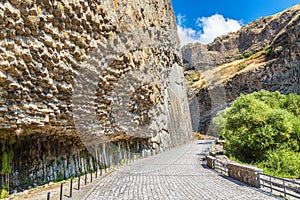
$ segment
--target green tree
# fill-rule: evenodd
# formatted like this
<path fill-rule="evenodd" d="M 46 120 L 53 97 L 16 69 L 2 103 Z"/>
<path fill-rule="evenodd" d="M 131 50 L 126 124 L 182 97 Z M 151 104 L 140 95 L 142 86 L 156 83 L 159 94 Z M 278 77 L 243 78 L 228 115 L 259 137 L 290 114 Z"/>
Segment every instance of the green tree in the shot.
<path fill-rule="evenodd" d="M 300 116 L 300 96 L 295 94 L 289 94 L 286 99 L 284 107 L 290 112 L 291 112 L 296 116 Z"/>
<path fill-rule="evenodd" d="M 213 128 L 212 127 L 212 132 L 215 137 L 219 137 L 221 135 L 224 128 L 226 113 L 226 109 L 223 110 L 218 112 L 214 118 L 213 118 L 212 122 Z"/>
<path fill-rule="evenodd" d="M 262 91 L 253 93 L 246 95 L 242 95 L 232 103 L 226 112 L 225 118 L 223 115 L 223 119 L 224 124 L 222 132 L 222 137 L 226 140 L 225 147 L 224 145 L 227 154 L 236 158 L 241 161 L 250 163 L 261 162 L 267 159 L 268 155 L 273 151 L 286 150 L 292 152 L 298 152 L 300 148 L 300 117 L 298 116 L 300 107 L 300 97 L 297 95 L 283 95 L 278 92 L 270 92 L 263 90 Z M 221 121 L 219 115 L 212 121 L 218 123 Z M 222 126 L 216 126 L 219 128 Z"/>
<path fill-rule="evenodd" d="M 287 149 L 279 149 L 281 150 L 270 151 L 268 152 L 265 160 L 258 164 L 259 167 L 264 169 L 265 173 L 268 173 L 276 176 L 285 177 L 296 178 L 300 178 L 300 153 L 298 152 L 291 151 Z"/>

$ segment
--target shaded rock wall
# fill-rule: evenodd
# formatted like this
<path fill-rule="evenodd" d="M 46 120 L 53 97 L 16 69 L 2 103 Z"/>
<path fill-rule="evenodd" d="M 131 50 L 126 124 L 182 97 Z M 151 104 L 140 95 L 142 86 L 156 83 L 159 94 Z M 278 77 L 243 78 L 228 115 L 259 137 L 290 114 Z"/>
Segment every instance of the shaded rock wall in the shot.
<path fill-rule="evenodd" d="M 192 139 L 189 112 L 183 80 L 175 20 L 170 1 L 143 0 L 117 1 L 78 0 L 50 1 L 8 0 L 0 4 L 0 116 L 1 142 L 2 186 L 9 182 L 12 187 L 17 187 L 24 182 L 43 182 L 56 179 L 58 174 L 68 177 L 72 174 L 92 169 L 99 159 L 96 155 L 105 153 L 101 162 L 110 165 L 108 161 L 109 156 L 113 156 L 114 148 L 124 151 L 130 149 L 136 152 L 151 148 L 158 151 L 187 142 Z M 79 154 L 89 155 L 97 161 L 93 163 L 87 155 L 83 161 Z M 110 145 L 116 146 L 106 151 Z M 58 155 L 63 156 L 62 162 Z"/>
<path fill-rule="evenodd" d="M 1 146 L 5 145 L 6 150 L 13 158 L 11 165 L 11 174 L 3 173 L 2 176 L 3 186 L 9 182 L 9 190 L 12 192 L 21 191 L 30 188 L 52 181 L 58 181 L 75 176 L 81 175 L 87 172 L 90 172 L 108 167 L 114 166 L 120 163 L 124 163 L 131 160 L 146 154 L 151 155 L 154 150 L 149 149 L 149 145 L 142 140 L 120 140 L 113 142 L 108 142 L 86 147 L 82 142 L 79 137 L 61 135 L 53 132 L 53 134 L 46 132 L 36 130 L 30 132 L 30 134 L 17 137 L 11 136 L 9 140 L 6 140 L 6 144 L 2 139 Z"/>

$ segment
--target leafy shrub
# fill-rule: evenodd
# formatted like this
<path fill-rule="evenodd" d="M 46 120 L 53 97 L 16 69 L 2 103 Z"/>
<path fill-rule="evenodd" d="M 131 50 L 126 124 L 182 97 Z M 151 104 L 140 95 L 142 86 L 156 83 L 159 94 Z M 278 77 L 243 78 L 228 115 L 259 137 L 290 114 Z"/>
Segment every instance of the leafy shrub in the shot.
<path fill-rule="evenodd" d="M 285 103 L 284 106 L 288 111 L 293 113 L 296 116 L 300 116 L 300 96 L 295 94 L 289 94 L 287 97 L 286 101 L 283 103 Z"/>
<path fill-rule="evenodd" d="M 254 52 L 250 51 L 244 54 L 245 59 L 246 58 L 247 58 L 253 55 L 253 53 Z"/>
<path fill-rule="evenodd" d="M 212 128 L 213 135 L 216 137 L 221 136 L 222 131 L 224 128 L 226 113 L 226 109 L 221 111 L 220 111 L 215 115 L 217 116 L 213 118 L 212 123 L 213 127 Z"/>
<path fill-rule="evenodd" d="M 193 70 L 190 70 L 185 72 L 185 77 L 188 81 L 191 86 L 195 84 L 195 83 L 201 79 L 201 75 L 200 73 Z"/>
<path fill-rule="evenodd" d="M 258 164 L 259 167 L 264 169 L 265 173 L 275 176 L 283 177 L 296 178 L 300 178 L 300 153 L 298 152 L 291 151 L 286 149 L 282 149 L 274 151 L 269 151 L 264 161 Z"/>
<path fill-rule="evenodd" d="M 272 48 L 269 44 L 268 47 L 267 45 L 262 53 L 264 55 L 269 56 L 272 52 Z"/>
<path fill-rule="evenodd" d="M 8 198 L 9 196 L 9 192 L 7 190 L 3 189 L 1 190 L 0 199 Z"/>
<path fill-rule="evenodd" d="M 243 55 L 239 55 L 240 60 L 241 59 L 244 59 L 246 57 Z"/>
<path fill-rule="evenodd" d="M 290 158 L 299 156 L 300 148 L 300 95 L 291 94 L 286 96 L 281 94 L 278 92 L 268 92 L 263 90 L 261 91 L 246 95 L 242 95 L 232 103 L 223 116 L 223 120 L 218 114 L 213 120 L 216 125 L 216 130 L 222 133 L 222 137 L 226 140 L 225 146 L 226 154 L 243 162 L 252 163 L 260 163 L 267 168 L 272 159 L 279 155 L 286 155 Z M 270 172 L 284 175 L 297 176 L 297 174 L 293 174 L 287 167 L 286 173 L 282 169 L 288 162 L 292 167 L 300 165 L 291 159 L 292 164 L 287 161 L 282 161 L 283 163 L 279 163 L 272 168 L 269 168 Z M 220 125 L 222 121 L 223 125 Z"/>

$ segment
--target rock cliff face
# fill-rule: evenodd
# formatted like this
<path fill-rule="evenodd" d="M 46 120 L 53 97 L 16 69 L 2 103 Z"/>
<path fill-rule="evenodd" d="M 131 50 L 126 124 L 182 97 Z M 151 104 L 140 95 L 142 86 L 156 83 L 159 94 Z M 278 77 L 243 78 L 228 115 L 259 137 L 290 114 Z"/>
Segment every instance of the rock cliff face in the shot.
<path fill-rule="evenodd" d="M 187 142 L 192 139 L 188 105 L 183 82 L 182 64 L 179 51 L 176 25 L 170 1 L 146 0 L 103 0 L 64 0 L 60 1 L 40 0 L 11 0 L 0 3 L 0 129 L 1 148 L 0 157 L 1 161 L 2 189 L 9 184 L 11 189 L 68 177 L 91 170 L 104 165 L 111 166 L 131 156 L 133 152 L 158 151 Z"/>
<path fill-rule="evenodd" d="M 271 91 L 279 91 L 284 94 L 293 93 L 300 93 L 299 87 L 300 69 L 300 39 L 299 35 L 300 25 L 300 6 L 299 4 L 273 16 L 259 19 L 242 28 L 238 31 L 218 38 L 212 43 L 207 45 L 198 44 L 185 46 L 183 49 L 183 58 L 188 69 L 194 69 L 201 73 L 202 79 L 192 85 L 194 95 L 190 95 L 191 100 L 190 107 L 197 107 L 199 112 L 195 113 L 192 112 L 193 129 L 202 132 L 210 132 L 210 119 L 217 111 L 225 107 L 242 93 L 246 94 L 263 89 Z M 199 82 L 205 82 L 205 84 L 199 84 Z"/>
<path fill-rule="evenodd" d="M 271 44 L 275 37 L 283 31 L 287 26 L 291 20 L 299 15 L 299 4 L 293 7 L 275 15 L 268 17 L 263 17 L 241 28 L 239 31 L 227 34 L 217 38 L 211 43 L 204 45 L 199 43 L 195 44 L 191 44 L 187 45 L 182 48 L 182 55 L 188 69 L 193 69 L 200 70 L 204 67 L 211 66 L 215 66 L 233 61 L 238 59 L 242 56 L 244 56 L 250 53 L 255 53 L 264 49 L 267 45 Z"/>

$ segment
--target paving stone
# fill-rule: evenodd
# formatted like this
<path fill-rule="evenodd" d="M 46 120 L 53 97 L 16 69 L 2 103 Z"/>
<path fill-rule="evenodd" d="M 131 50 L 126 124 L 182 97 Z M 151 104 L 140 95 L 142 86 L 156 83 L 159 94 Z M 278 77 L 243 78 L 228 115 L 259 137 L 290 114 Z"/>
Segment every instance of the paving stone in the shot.
<path fill-rule="evenodd" d="M 243 199 L 258 200 L 281 199 L 258 189 L 239 182 L 227 177 L 222 176 L 212 170 L 207 168 L 203 163 L 201 156 L 211 144 L 206 141 L 199 140 L 186 145 L 181 146 L 166 152 L 134 162 L 129 165 L 121 167 L 100 181 L 85 195 L 84 199 L 98 200 L 105 199 L 117 200 L 121 199 L 128 200 L 174 200 L 184 200 L 189 199 L 194 200 L 198 199 L 205 200 L 230 200 L 234 199 L 239 200 Z"/>

